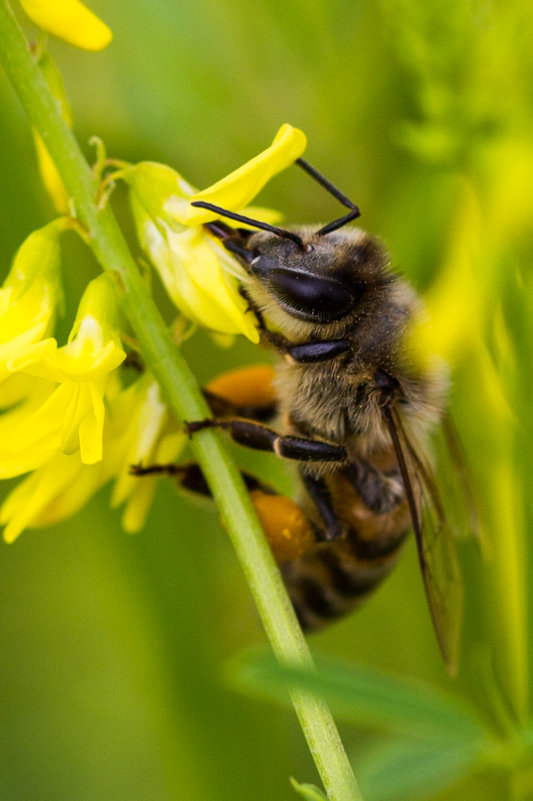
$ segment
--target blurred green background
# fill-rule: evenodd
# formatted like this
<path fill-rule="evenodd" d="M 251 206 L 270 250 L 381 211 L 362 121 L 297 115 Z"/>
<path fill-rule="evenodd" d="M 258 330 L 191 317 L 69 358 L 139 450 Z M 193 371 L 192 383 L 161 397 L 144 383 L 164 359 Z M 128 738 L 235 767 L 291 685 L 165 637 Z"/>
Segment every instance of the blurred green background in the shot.
<path fill-rule="evenodd" d="M 516 624 L 509 644 L 502 640 L 502 670 L 519 688 L 513 710 L 527 704 L 526 581 L 532 570 L 524 547 L 531 513 L 525 479 L 533 466 L 531 412 L 531 213 L 533 59 L 530 39 L 533 16 L 529 2 L 370 0 L 199 1 L 95 0 L 89 4 L 113 28 L 115 40 L 105 52 L 90 55 L 53 40 L 49 46 L 63 74 L 72 105 L 77 136 L 85 146 L 92 133 L 104 138 L 110 156 L 133 161 L 154 159 L 174 166 L 198 187 L 209 185 L 267 146 L 283 121 L 302 128 L 310 138 L 306 157 L 361 206 L 363 227 L 385 239 L 396 265 L 421 289 L 431 286 L 455 251 L 467 248 L 469 226 L 464 187 L 476 195 L 479 232 L 474 260 L 482 268 L 483 329 L 510 408 L 506 429 L 485 399 L 472 362 L 457 351 L 453 408 L 488 510 L 489 524 L 500 538 L 488 573 L 467 546 L 463 557 L 469 590 L 464 675 L 455 683 L 446 676 L 431 628 L 412 542 L 391 578 L 359 613 L 312 638 L 313 649 L 432 683 L 459 695 L 472 696 L 484 647 L 484 620 L 516 590 L 516 604 L 507 611 Z M 147 524 L 140 534 L 128 537 L 120 528 L 120 514 L 109 512 L 107 488 L 75 517 L 52 529 L 25 533 L 13 546 L 0 546 L 0 716 L 0 798 L 12 801 L 200 801 L 280 801 L 294 796 L 286 777 L 318 781 L 292 711 L 239 694 L 223 677 L 230 657 L 265 640 L 232 550 L 210 507 L 181 499 L 170 484 L 162 481 Z M 0 150 L 0 253 L 4 271 L 23 237 L 54 214 L 39 181 L 28 124 L 4 77 L 0 77 L 0 120 L 3 144 Z M 340 213 L 334 201 L 295 168 L 278 177 L 262 192 L 260 203 L 282 209 L 290 223 L 328 221 Z M 185 347 L 201 383 L 222 369 L 269 358 L 244 341 L 224 351 L 199 333 Z M 499 801 L 510 796 L 502 768 L 471 777 L 438 798 Z M 99 269 L 73 236 L 65 248 L 65 280 L 72 311 L 83 286 Z M 352 755 L 371 735 L 346 722 L 341 732 Z M 275 460 L 263 456 L 260 468 L 283 484 L 283 472 Z M 132 232 L 120 189 L 113 201 L 126 230 Z M 468 305 L 467 288 L 457 283 L 457 300 Z M 249 467 L 256 457 L 237 455 Z M 504 614 L 500 629 L 510 631 Z"/>

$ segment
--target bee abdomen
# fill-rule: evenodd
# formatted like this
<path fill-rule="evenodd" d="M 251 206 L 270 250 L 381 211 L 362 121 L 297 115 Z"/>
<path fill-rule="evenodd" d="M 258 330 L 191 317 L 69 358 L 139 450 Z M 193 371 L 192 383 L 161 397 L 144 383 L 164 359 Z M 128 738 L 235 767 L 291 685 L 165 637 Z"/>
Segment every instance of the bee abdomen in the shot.
<path fill-rule="evenodd" d="M 305 630 L 316 630 L 331 621 L 353 610 L 380 584 L 394 566 L 407 531 L 392 538 L 388 537 L 385 541 L 362 544 L 360 540 L 324 543 L 302 558 L 289 562 L 282 566 L 283 577 L 300 623 Z"/>

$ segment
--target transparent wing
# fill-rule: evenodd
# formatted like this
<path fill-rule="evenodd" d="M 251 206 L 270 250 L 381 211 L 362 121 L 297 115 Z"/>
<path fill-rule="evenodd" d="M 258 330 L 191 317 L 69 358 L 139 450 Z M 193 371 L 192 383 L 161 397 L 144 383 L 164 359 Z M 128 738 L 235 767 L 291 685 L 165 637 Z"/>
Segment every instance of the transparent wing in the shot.
<path fill-rule="evenodd" d="M 430 467 L 411 442 L 396 410 L 389 404 L 383 410 L 384 419 L 388 428 L 404 484 L 410 511 L 424 585 L 431 615 L 441 652 L 449 673 L 454 676 L 457 671 L 462 618 L 463 594 L 454 533 L 447 521 L 440 495 Z"/>
<path fill-rule="evenodd" d="M 437 450 L 437 462 L 444 469 L 439 469 L 440 484 L 443 496 L 454 501 L 447 504 L 454 531 L 459 538 L 474 537 L 477 541 L 481 552 L 485 553 L 488 547 L 483 519 L 484 515 L 479 503 L 479 494 L 476 490 L 475 483 L 463 446 L 451 415 L 448 411 L 443 418 L 439 437 L 436 442 Z"/>

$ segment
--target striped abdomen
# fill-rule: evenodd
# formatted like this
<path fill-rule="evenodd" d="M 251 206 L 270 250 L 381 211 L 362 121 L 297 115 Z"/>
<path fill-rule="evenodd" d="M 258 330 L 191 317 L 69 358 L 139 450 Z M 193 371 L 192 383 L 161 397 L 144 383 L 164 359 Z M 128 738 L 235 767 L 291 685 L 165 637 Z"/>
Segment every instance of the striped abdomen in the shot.
<path fill-rule="evenodd" d="M 411 526 L 409 511 L 404 495 L 386 502 L 386 510 L 378 513 L 365 504 L 354 487 L 348 471 L 342 470 L 328 479 L 328 486 L 335 510 L 346 533 L 342 538 L 329 542 L 319 542 L 304 556 L 282 565 L 281 569 L 290 596 L 301 624 L 307 630 L 316 629 L 330 621 L 351 611 L 368 596 L 389 573 L 397 560 L 401 546 Z M 380 498 L 374 498 L 371 505 L 379 508 Z"/>

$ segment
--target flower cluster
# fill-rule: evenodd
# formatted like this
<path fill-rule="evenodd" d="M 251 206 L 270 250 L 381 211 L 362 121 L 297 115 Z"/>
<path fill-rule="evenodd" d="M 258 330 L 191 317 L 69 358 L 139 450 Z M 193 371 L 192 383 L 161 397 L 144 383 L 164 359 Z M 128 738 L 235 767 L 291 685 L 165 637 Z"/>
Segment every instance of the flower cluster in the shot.
<path fill-rule="evenodd" d="M 112 505 L 125 504 L 124 527 L 133 532 L 144 522 L 155 487 L 154 477 L 139 479 L 130 475 L 131 464 L 169 463 L 178 458 L 186 439 L 172 417 L 151 374 L 143 372 L 128 385 L 119 369 L 127 357 L 121 343 L 122 324 L 111 279 L 104 274 L 90 282 L 81 299 L 68 341 L 61 346 L 53 336 L 55 321 L 62 304 L 60 250 L 60 234 L 67 228 L 80 229 L 72 218 L 62 217 L 30 235 L 20 248 L 0 292 L 0 478 L 24 477 L 2 504 L 0 515 L 6 541 L 13 541 L 25 527 L 46 525 L 72 515 L 102 485 L 113 480 Z M 255 321 L 238 291 L 239 265 L 203 225 L 215 215 L 190 205 L 191 201 L 205 198 L 230 210 L 241 212 L 271 177 L 299 157 L 307 144 L 302 132 L 284 124 L 268 149 L 208 189 L 199 193 L 167 165 L 148 163 L 124 166 L 111 177 L 126 181 L 140 243 L 160 276 L 177 310 L 190 320 L 216 333 L 246 335 L 251 341 L 259 341 Z M 45 184 L 53 196 L 59 184 L 45 180 L 50 173 L 44 172 Z"/>

